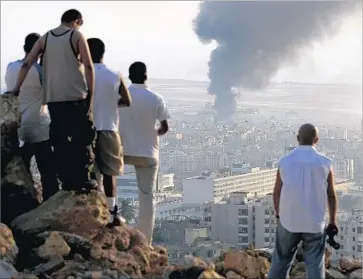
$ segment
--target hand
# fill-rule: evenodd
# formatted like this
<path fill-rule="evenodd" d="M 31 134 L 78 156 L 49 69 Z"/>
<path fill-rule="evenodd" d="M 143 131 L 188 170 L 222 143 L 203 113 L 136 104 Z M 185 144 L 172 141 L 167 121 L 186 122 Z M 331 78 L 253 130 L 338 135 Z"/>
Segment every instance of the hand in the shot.
<path fill-rule="evenodd" d="M 20 90 L 11 90 L 13 91 L 8 91 L 3 94 L 12 94 L 16 96 L 19 96 Z"/>
<path fill-rule="evenodd" d="M 339 231 L 338 232 L 338 228 L 336 222 L 334 221 L 335 222 L 330 222 L 327 228 L 327 231 L 333 235 L 337 235 Z"/>

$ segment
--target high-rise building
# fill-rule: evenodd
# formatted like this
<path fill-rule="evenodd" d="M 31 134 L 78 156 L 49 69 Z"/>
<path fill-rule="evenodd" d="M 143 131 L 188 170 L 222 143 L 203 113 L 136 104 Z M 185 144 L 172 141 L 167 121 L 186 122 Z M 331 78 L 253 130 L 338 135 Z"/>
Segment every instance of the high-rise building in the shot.
<path fill-rule="evenodd" d="M 209 173 L 199 176 L 187 178 L 183 180 L 183 197 L 184 203 L 194 203 L 217 202 L 223 199 L 227 199 L 232 192 L 247 192 L 249 198 L 262 197 L 272 192 L 274 186 L 277 170 L 276 168 L 272 169 L 260 170 L 260 168 L 253 168 L 248 171 L 250 172 L 237 175 L 230 175 L 227 171 L 222 174 Z"/>
<path fill-rule="evenodd" d="M 250 202 L 247 199 L 247 193 L 241 192 L 231 193 L 229 202 L 219 203 L 210 203 L 205 205 L 204 216 L 205 221 L 210 221 L 210 233 L 212 240 L 225 242 L 241 249 L 246 248 L 251 244 L 256 248 L 271 248 L 274 246 L 276 225 L 276 219 L 274 214 L 272 194 L 270 194 L 259 200 L 255 200 Z"/>

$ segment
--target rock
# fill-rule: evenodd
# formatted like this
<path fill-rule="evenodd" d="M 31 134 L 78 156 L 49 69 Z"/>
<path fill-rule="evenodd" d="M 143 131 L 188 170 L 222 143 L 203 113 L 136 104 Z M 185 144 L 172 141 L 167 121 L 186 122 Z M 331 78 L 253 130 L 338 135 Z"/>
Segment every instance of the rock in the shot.
<path fill-rule="evenodd" d="M 18 271 L 10 264 L 2 260 L 0 260 L 0 278 L 3 279 L 8 279 L 19 278 L 18 275 Z"/>
<path fill-rule="evenodd" d="M 224 269 L 233 269 L 238 270 L 242 277 L 253 278 L 263 278 L 267 274 L 270 267 L 270 263 L 266 258 L 258 256 L 256 257 L 250 256 L 247 252 L 241 251 L 232 251 L 234 252 L 229 252 L 225 254 L 224 261 Z"/>
<path fill-rule="evenodd" d="M 38 256 L 43 259 L 49 260 L 55 256 L 59 255 L 60 256 L 66 256 L 70 253 L 71 249 L 66 242 L 59 233 L 55 232 L 52 232 L 43 245 L 38 248 L 37 253 Z"/>
<path fill-rule="evenodd" d="M 293 277 L 297 275 L 298 274 L 305 273 L 306 268 L 305 263 L 301 262 L 299 262 L 294 266 L 293 267 L 291 271 L 291 276 L 293 276 Z"/>
<path fill-rule="evenodd" d="M 34 246 L 37 247 L 45 243 L 46 239 L 53 233 L 56 233 L 64 239 L 70 248 L 71 250 L 70 255 L 72 256 L 73 254 L 74 259 L 80 260 L 82 259 L 86 259 L 86 260 L 90 259 L 91 255 L 91 251 L 94 247 L 94 244 L 92 244 L 91 240 L 88 240 L 82 237 L 72 233 L 63 232 L 59 231 L 54 231 L 52 232 L 45 232 L 37 235 L 34 241 Z"/>
<path fill-rule="evenodd" d="M 226 278 L 229 279 L 238 279 L 242 278 L 240 275 L 233 271 L 228 271 L 226 274 Z"/>
<path fill-rule="evenodd" d="M 290 278 L 294 279 L 306 279 L 306 277 L 307 279 L 306 272 L 301 271 L 295 274 L 295 275 Z"/>
<path fill-rule="evenodd" d="M 342 271 L 346 272 L 350 272 L 354 271 L 358 269 L 362 269 L 362 262 L 348 258 L 341 258 L 339 261 L 339 266 Z"/>
<path fill-rule="evenodd" d="M 194 267 L 186 268 L 177 268 L 170 273 L 168 278 L 171 279 L 180 279 L 184 278 L 189 279 L 198 279 L 201 274 L 205 271 L 205 268 L 197 266 L 192 266 Z"/>
<path fill-rule="evenodd" d="M 326 269 L 326 279 L 342 279 L 346 278 L 344 274 L 343 274 L 337 270 L 333 269 Z"/>
<path fill-rule="evenodd" d="M 50 275 L 56 271 L 64 267 L 65 265 L 65 263 L 62 257 L 58 256 L 54 257 L 51 260 L 44 264 L 41 264 L 36 267 L 35 268 L 35 273 L 40 274 L 46 274 Z"/>
<path fill-rule="evenodd" d="M 213 270 L 207 270 L 203 272 L 198 278 L 199 279 L 207 279 L 222 278 L 226 278 L 222 276 L 217 273 Z"/>
<path fill-rule="evenodd" d="M 362 279 L 363 277 L 363 269 L 359 269 L 357 270 L 356 270 L 349 274 L 349 279 Z"/>
<path fill-rule="evenodd" d="M 27 170 L 21 157 L 20 156 L 19 143 L 17 131 L 20 121 L 20 113 L 19 111 L 17 97 L 9 94 L 0 94 L 1 102 L 1 202 L 2 222 L 9 226 L 14 218 L 37 207 L 40 203 L 42 199 L 39 191 L 35 187 L 31 175 Z"/>
<path fill-rule="evenodd" d="M 10 229 L 4 224 L 0 223 L 0 258 L 13 265 L 15 265 L 16 261 L 17 255 L 19 251 L 14 239 L 13 235 Z"/>
<path fill-rule="evenodd" d="M 87 194 L 77 194 L 72 191 L 60 191 L 54 195 L 35 209 L 20 216 L 13 220 L 12 225 L 14 233 L 26 237 L 33 237 L 37 234 L 52 230 L 74 233 L 89 240 L 96 235 L 100 229 L 108 223 L 109 217 L 109 213 L 104 194 L 94 191 Z"/>

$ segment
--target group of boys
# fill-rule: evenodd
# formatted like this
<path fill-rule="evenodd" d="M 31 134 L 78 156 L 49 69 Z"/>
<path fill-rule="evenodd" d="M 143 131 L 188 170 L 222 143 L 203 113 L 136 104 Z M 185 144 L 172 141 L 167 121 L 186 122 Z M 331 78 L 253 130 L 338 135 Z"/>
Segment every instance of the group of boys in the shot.
<path fill-rule="evenodd" d="M 62 190 L 75 190 L 79 192 L 87 192 L 93 189 L 104 190 L 111 216 L 125 222 L 117 212 L 116 199 L 116 176 L 123 174 L 124 164 L 134 165 L 139 191 L 139 202 L 138 227 L 144 233 L 151 245 L 155 214 L 155 192 L 158 168 L 158 137 L 167 133 L 169 113 L 162 97 L 147 88 L 147 68 L 143 62 L 135 62 L 129 68 L 129 78 L 133 84 L 127 88 L 121 75 L 108 68 L 103 62 L 105 44 L 98 38 L 85 39 L 79 29 L 84 22 L 80 11 L 71 9 L 62 14 L 61 25 L 41 36 L 35 32 L 26 36 L 24 46 L 25 58 L 8 64 L 6 75 L 7 93 L 18 96 L 22 119 L 18 132 L 20 141 L 24 143 L 21 148 L 25 163 L 30 168 L 30 158 L 34 155 L 40 172 L 43 189 L 43 199 L 48 199 L 58 191 L 61 183 Z M 161 123 L 158 129 L 154 126 L 157 122 Z"/>

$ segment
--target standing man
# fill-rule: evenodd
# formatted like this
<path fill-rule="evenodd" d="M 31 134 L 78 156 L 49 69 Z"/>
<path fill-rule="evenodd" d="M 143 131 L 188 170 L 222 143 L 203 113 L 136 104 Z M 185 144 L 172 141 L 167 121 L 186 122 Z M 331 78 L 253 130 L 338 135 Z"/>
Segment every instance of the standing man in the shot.
<path fill-rule="evenodd" d="M 288 272 L 292 264 L 297 247 L 301 240 L 303 243 L 303 250 L 305 263 L 307 267 L 307 278 L 312 279 L 325 279 L 325 223 L 324 219 L 326 211 L 326 206 L 328 203 L 329 217 L 329 224 L 337 232 L 338 230 L 336 222 L 337 208 L 337 202 L 336 193 L 334 187 L 334 176 L 331 160 L 318 152 L 314 147 L 318 141 L 318 132 L 316 127 L 310 124 L 305 124 L 300 127 L 297 138 L 300 146 L 283 158 L 280 162 L 273 195 L 276 215 L 278 222 L 275 247 L 272 259 L 272 263 L 268 278 L 273 279 L 287 278 Z"/>
<path fill-rule="evenodd" d="M 105 51 L 105 45 L 99 38 L 92 38 L 87 40 L 95 70 L 95 87 L 93 108 L 95 125 L 97 133 L 96 148 L 96 164 L 98 169 L 103 177 L 103 186 L 111 216 L 116 217 L 121 221 L 118 223 L 124 223 L 125 221 L 122 217 L 118 215 L 116 204 L 116 192 L 117 194 L 116 176 L 123 174 L 123 162 L 122 145 L 119 133 L 119 107 L 126 106 L 130 106 L 131 100 L 129 92 L 121 76 L 117 73 L 111 70 L 103 63 L 103 59 Z"/>
<path fill-rule="evenodd" d="M 67 11 L 62 15 L 60 26 L 48 32 L 37 42 L 24 62 L 20 71 L 17 82 L 12 92 L 18 94 L 21 86 L 33 63 L 42 55 L 43 79 L 43 104 L 47 104 L 51 118 L 50 131 L 50 138 L 54 151 L 58 174 L 64 190 L 89 190 L 97 187 L 97 183 L 89 178 L 94 160 L 93 148 L 96 135 L 93 124 L 92 109 L 92 97 L 94 89 L 94 69 L 86 39 L 78 30 L 83 24 L 82 14 L 78 11 L 73 9 Z"/>
<path fill-rule="evenodd" d="M 55 194 L 59 189 L 57 177 L 54 166 L 54 160 L 49 139 L 49 127 L 50 119 L 46 106 L 42 106 L 42 79 L 41 66 L 36 62 L 30 66 L 29 73 L 25 79 L 23 84 L 20 89 L 18 100 L 21 114 L 21 123 L 18 131 L 19 139 L 25 143 L 21 149 L 23 159 L 28 171 L 30 172 L 30 164 L 31 158 L 34 154 L 41 177 L 43 192 L 43 201 Z M 15 87 L 18 75 L 23 63 L 27 58 L 31 50 L 40 37 L 38 33 L 32 33 L 26 36 L 24 46 L 25 58 L 9 63 L 6 72 L 5 80 L 7 87 L 11 89 Z"/>
<path fill-rule="evenodd" d="M 149 89 L 145 83 L 147 79 L 147 72 L 146 65 L 141 62 L 134 62 L 129 69 L 129 77 L 132 83 L 129 89 L 132 100 L 132 106 L 120 110 L 120 133 L 123 143 L 125 164 L 134 165 L 136 173 L 139 191 L 139 202 L 138 225 L 139 230 L 145 235 L 150 245 L 151 243 L 155 217 L 155 200 L 154 195 L 156 186 L 159 156 L 159 142 L 158 137 L 167 133 L 168 129 L 168 124 L 167 120 L 170 116 L 162 97 Z M 157 121 L 161 124 L 157 130 L 155 126 Z"/>

